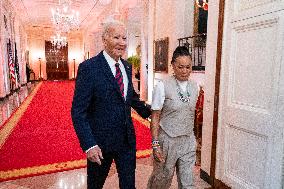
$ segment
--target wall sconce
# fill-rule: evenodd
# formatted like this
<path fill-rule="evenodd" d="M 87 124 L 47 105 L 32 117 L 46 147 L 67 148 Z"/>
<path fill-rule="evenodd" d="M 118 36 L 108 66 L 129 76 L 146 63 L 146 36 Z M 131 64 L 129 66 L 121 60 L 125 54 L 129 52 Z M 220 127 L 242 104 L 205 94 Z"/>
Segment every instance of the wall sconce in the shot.
<path fill-rule="evenodd" d="M 42 80 L 41 65 L 41 58 L 40 57 L 38 58 L 39 62 L 39 78 L 38 76 L 39 80 Z"/>
<path fill-rule="evenodd" d="M 75 68 L 76 66 L 75 59 L 74 57 L 73 62 L 74 66 L 73 64 L 74 68 L 74 78 L 73 76 L 74 80 L 76 76 L 75 73 L 76 75 L 75 71 L 76 69 Z"/>

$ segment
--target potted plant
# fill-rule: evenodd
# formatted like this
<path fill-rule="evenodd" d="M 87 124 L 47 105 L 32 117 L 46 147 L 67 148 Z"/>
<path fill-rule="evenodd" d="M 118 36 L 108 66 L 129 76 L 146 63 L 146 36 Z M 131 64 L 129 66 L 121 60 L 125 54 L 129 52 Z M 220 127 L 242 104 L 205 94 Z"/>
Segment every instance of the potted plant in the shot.
<path fill-rule="evenodd" d="M 131 65 L 132 63 L 133 73 L 134 77 L 137 79 L 138 83 L 138 91 L 140 91 L 140 66 L 141 60 L 139 56 L 138 55 L 134 55 L 129 57 L 128 56 L 127 60 Z"/>
<path fill-rule="evenodd" d="M 139 56 L 135 55 L 128 57 L 127 60 L 131 65 L 132 63 L 132 66 L 135 71 L 139 71 L 140 70 L 140 66 L 141 60 Z"/>

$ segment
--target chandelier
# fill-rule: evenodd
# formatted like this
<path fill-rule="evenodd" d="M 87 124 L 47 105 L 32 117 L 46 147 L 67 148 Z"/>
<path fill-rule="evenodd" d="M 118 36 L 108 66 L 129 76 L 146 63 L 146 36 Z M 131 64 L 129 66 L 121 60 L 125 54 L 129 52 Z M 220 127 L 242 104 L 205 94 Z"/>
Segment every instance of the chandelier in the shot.
<path fill-rule="evenodd" d="M 58 31 L 65 32 L 69 32 L 72 30 L 78 29 L 79 27 L 79 15 L 78 11 L 72 10 L 71 9 L 71 0 L 59 0 L 59 6 L 55 9 L 51 9 L 52 15 L 52 22 L 54 25 L 56 30 Z"/>
<path fill-rule="evenodd" d="M 57 33 L 56 36 L 52 36 L 51 38 L 51 42 L 53 46 L 54 47 L 58 49 L 65 47 L 67 44 L 67 38 L 60 35 L 60 33 Z"/>

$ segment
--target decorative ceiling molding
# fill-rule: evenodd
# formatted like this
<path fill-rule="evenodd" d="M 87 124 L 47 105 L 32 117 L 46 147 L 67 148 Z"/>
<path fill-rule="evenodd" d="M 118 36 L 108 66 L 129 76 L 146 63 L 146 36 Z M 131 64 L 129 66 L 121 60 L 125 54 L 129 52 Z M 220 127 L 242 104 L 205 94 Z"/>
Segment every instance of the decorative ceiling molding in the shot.
<path fill-rule="evenodd" d="M 97 30 L 100 26 L 101 22 L 107 17 L 115 12 L 117 8 L 117 4 L 119 4 L 119 11 L 123 11 L 122 14 L 124 14 L 124 10 L 135 7 L 140 0 L 112 0 L 112 2 L 106 5 L 99 3 L 99 0 L 72 0 L 71 8 L 79 12 L 80 22 L 80 31 L 92 31 Z M 3 0 L 3 3 L 9 2 L 15 11 L 25 28 L 40 28 L 46 30 L 52 29 L 53 25 L 51 21 L 52 14 L 51 9 L 57 6 L 60 0 Z"/>

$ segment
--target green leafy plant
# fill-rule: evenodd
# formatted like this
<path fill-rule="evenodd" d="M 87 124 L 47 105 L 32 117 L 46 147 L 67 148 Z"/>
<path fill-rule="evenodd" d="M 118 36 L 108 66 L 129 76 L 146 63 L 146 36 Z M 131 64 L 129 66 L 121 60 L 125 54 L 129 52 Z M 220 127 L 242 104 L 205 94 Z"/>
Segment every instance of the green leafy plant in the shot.
<path fill-rule="evenodd" d="M 140 68 L 140 65 L 141 61 L 140 57 L 136 55 L 134 55 L 129 57 L 128 56 L 127 60 L 131 65 L 132 63 L 133 68 L 137 70 L 141 69 Z"/>

